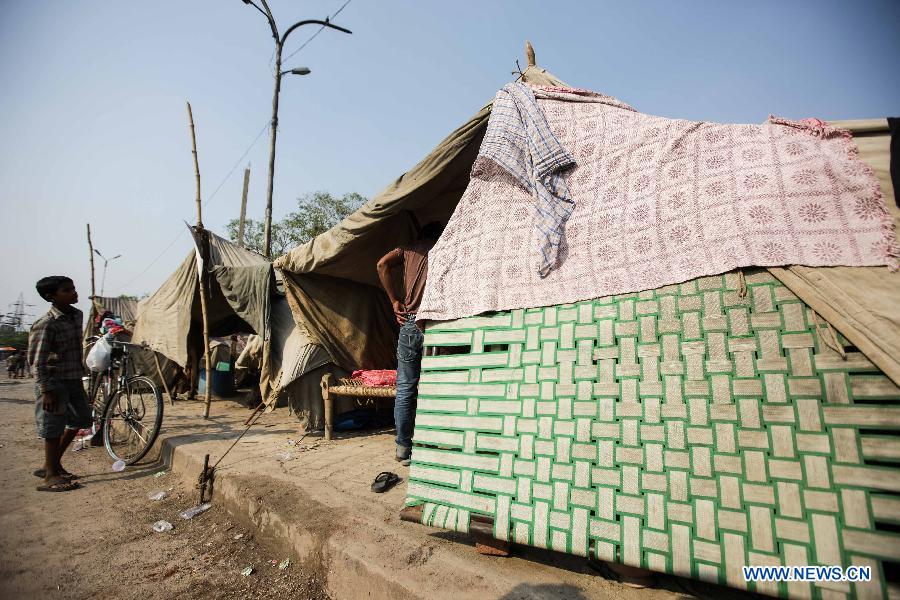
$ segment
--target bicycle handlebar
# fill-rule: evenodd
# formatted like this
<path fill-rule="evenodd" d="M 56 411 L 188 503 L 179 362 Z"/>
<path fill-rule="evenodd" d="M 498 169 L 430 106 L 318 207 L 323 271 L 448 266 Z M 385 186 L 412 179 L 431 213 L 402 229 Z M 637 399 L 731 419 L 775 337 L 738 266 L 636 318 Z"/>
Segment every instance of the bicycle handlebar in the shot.
<path fill-rule="evenodd" d="M 139 344 L 135 344 L 130 342 L 123 342 L 114 340 L 109 342 L 111 346 L 116 347 L 120 347 L 124 349 L 128 347 L 143 349 L 150 348 L 145 341 Z"/>

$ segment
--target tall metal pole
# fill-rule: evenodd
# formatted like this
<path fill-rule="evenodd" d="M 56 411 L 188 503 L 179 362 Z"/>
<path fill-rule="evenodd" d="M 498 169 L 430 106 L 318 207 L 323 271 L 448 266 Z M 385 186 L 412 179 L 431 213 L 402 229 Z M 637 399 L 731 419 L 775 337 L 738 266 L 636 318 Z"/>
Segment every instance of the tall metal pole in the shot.
<path fill-rule="evenodd" d="M 273 195 L 275 157 L 277 131 L 279 97 L 282 77 L 283 73 L 281 69 L 282 61 L 282 50 L 289 35 L 298 28 L 310 24 L 316 24 L 350 34 L 350 30 L 331 24 L 328 19 L 323 20 L 305 20 L 295 23 L 285 31 L 283 35 L 279 36 L 277 25 L 266 0 L 259 0 L 262 9 L 251 0 L 243 0 L 244 3 L 252 6 L 266 17 L 275 43 L 275 81 L 272 105 L 272 117 L 270 125 L 270 148 L 264 228 L 264 256 L 271 258 L 272 199 Z"/>
<path fill-rule="evenodd" d="M 240 213 L 238 231 L 238 245 L 243 248 L 245 245 L 245 237 L 244 239 L 246 210 L 248 193 L 250 172 L 249 164 L 245 169 Z"/>
<path fill-rule="evenodd" d="M 206 261 L 208 257 L 204 251 L 202 256 L 204 263 L 199 275 L 199 288 L 201 303 L 201 315 L 202 319 L 206 382 L 205 399 L 203 418 L 208 420 L 211 401 L 211 377 L 209 344 L 206 279 L 207 269 Z M 202 239 L 208 239 L 204 234 L 202 222 L 202 211 L 200 177 L 194 124 L 191 106 L 188 101 L 187 105 L 192 145 L 192 151 L 195 170 L 196 190 L 197 229 Z M 200 243 L 201 249 L 205 249 L 206 244 Z"/>
<path fill-rule="evenodd" d="M 271 230 L 274 175 L 279 99 L 282 75 L 281 70 L 282 53 L 283 43 L 276 38 L 275 81 L 272 105 L 272 114 L 270 126 L 270 147 L 267 184 L 267 190 L 264 225 L 264 249 L 263 253 L 266 257 L 271 258 Z"/>

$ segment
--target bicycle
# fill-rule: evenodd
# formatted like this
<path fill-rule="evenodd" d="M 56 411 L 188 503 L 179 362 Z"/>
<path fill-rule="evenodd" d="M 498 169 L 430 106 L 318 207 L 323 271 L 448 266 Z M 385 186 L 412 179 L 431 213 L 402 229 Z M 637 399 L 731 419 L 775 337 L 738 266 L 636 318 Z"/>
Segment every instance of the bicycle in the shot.
<path fill-rule="evenodd" d="M 129 348 L 143 348 L 144 346 L 112 340 L 113 357 L 109 368 L 91 379 L 89 397 L 95 416 L 99 416 L 99 429 L 108 454 L 115 460 L 121 460 L 127 465 L 134 464 L 146 455 L 152 447 L 159 433 L 163 416 L 163 402 L 161 393 L 151 378 L 141 374 L 129 375 Z"/>

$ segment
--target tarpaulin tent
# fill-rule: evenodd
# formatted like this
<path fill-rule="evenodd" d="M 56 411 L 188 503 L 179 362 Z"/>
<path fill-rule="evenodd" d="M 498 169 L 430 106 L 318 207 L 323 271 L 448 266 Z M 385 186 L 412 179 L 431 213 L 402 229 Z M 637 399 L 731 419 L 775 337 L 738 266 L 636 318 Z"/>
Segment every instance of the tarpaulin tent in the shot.
<path fill-rule="evenodd" d="M 121 319 L 126 328 L 132 328 L 136 321 L 139 301 L 135 298 L 121 296 L 115 297 L 93 296 L 91 299 L 91 305 L 89 311 L 89 322 L 93 322 L 97 316 L 108 311 Z"/>
<path fill-rule="evenodd" d="M 278 380 L 272 385 L 273 389 L 281 391 L 277 399 L 280 404 L 283 400 L 297 416 L 301 427 L 307 431 L 318 430 L 324 428 L 324 415 L 321 397 L 320 380 L 325 373 L 331 373 L 337 377 L 344 377 L 350 374 L 334 364 L 322 345 L 311 343 L 304 327 L 293 327 L 294 320 L 285 298 L 281 298 L 273 305 L 271 353 L 282 356 Z M 261 370 L 264 347 L 260 337 L 251 335 L 244 349 L 235 364 L 236 369 Z M 354 408 L 355 402 L 342 398 L 337 405 L 338 412 Z M 285 326 L 289 322 L 291 327 Z"/>
<path fill-rule="evenodd" d="M 271 404 L 279 390 L 305 371 L 303 356 L 312 352 L 301 328 L 295 324 L 283 296 L 277 290 L 275 274 L 269 261 L 263 256 L 239 246 L 208 231 L 191 228 L 196 246 L 178 268 L 154 294 L 140 303 L 133 341 L 143 343 L 182 368 L 199 365 L 202 354 L 202 328 L 198 273 L 205 268 L 210 274 L 207 307 L 210 336 L 226 336 L 238 333 L 253 333 L 261 338 L 260 388 L 263 398 Z"/>
<path fill-rule="evenodd" d="M 758 592 L 805 597 L 833 591 L 841 596 L 896 596 L 897 522 L 900 518 L 896 463 L 900 458 L 897 442 L 900 275 L 883 267 L 804 267 L 788 266 L 706 277 L 659 289 L 565 305 L 505 311 L 428 324 L 425 347 L 459 346 L 467 351 L 457 355 L 425 357 L 420 388 L 405 514 L 415 520 L 440 528 L 481 532 L 506 540 L 743 587 L 742 565 L 864 564 L 873 568 L 871 583 L 749 583 Z M 489 110 L 453 134 L 419 165 L 336 227 L 278 260 L 294 312 L 310 317 L 311 332 L 340 364 L 387 366 L 394 356 L 383 349 L 393 340 L 391 312 L 378 288 L 375 263 L 384 252 L 411 239 L 416 225 L 451 214 L 466 186 Z M 895 224 L 900 220 L 888 171 L 890 138 L 886 120 L 832 122 L 853 132 L 860 158 L 874 171 Z M 829 346 L 826 319 L 838 332 Z"/>
<path fill-rule="evenodd" d="M 463 352 L 423 357 L 404 518 L 439 528 L 490 535 L 503 540 L 780 596 L 894 597 L 900 589 L 897 570 L 900 478 L 900 388 L 896 372 L 900 275 L 887 267 L 743 268 L 717 272 L 652 287 L 640 280 L 629 290 L 538 305 L 501 306 L 453 314 L 454 320 L 428 322 L 423 345 L 430 350 L 453 346 Z M 875 233 L 885 233 L 898 222 L 894 193 L 887 175 L 887 135 L 883 124 L 833 123 L 856 131 L 855 144 L 841 133 L 847 160 L 817 163 L 804 151 L 789 165 L 838 189 L 844 175 L 866 180 L 825 203 L 826 194 L 793 189 L 803 206 L 826 206 L 836 214 L 877 214 Z M 481 230 L 480 248 L 528 252 L 528 234 L 504 247 L 486 226 L 498 222 L 512 230 L 531 231 L 528 219 L 497 220 L 495 208 L 534 210 L 534 197 L 518 177 L 505 177 L 504 169 L 476 171 L 442 238 L 429 257 L 431 281 L 444 285 L 435 296 L 442 303 L 472 296 L 463 271 L 472 261 L 441 270 L 441 253 L 465 247 L 453 232 Z M 577 160 L 566 183 L 573 184 L 608 180 L 625 171 L 639 185 L 647 171 L 674 173 L 661 159 L 675 152 L 697 168 L 686 173 L 697 205 L 720 196 L 697 181 L 719 152 L 705 152 L 700 144 L 668 144 L 663 128 L 660 136 L 632 136 L 644 146 L 625 156 L 623 169 Z M 619 144 L 605 125 L 629 122 L 614 111 L 596 120 L 574 118 L 579 109 L 554 99 L 541 109 L 557 127 L 550 132 L 588 155 L 617 158 L 608 146 Z M 798 565 L 866 564 L 871 570 L 871 580 L 841 583 L 752 581 L 741 574 L 745 565 Z M 608 221 L 610 229 L 628 230 L 627 248 L 665 220 L 638 219 L 624 209 Z M 509 263 L 459 251 L 484 266 L 470 290 L 497 273 L 490 285 L 503 286 Z M 591 237 L 571 236 L 570 259 L 579 250 L 601 248 L 606 228 L 589 228 L 571 220 Z M 755 160 L 777 165 L 774 154 L 732 153 L 740 175 L 758 174 Z M 628 192 L 658 209 L 674 196 L 649 186 L 627 185 Z M 850 247 L 850 226 L 821 226 L 835 247 Z M 590 266 L 602 275 L 616 267 L 603 250 Z M 584 196 L 580 209 L 605 202 L 613 195 Z M 524 164 L 538 164 L 543 147 L 534 142 Z M 880 198 L 870 173 L 854 158 L 858 153 L 880 180 Z M 703 208 L 685 214 L 701 223 Z M 692 263 L 704 260 L 689 252 L 681 258 Z M 557 284 L 548 276 L 533 287 Z M 893 234 L 882 247 L 894 252 Z M 736 148 L 726 136 L 726 153 Z"/>
<path fill-rule="evenodd" d="M 335 227 L 277 259 L 274 264 L 284 277 L 285 289 L 294 314 L 307 323 L 311 340 L 325 347 L 336 363 L 348 369 L 389 367 L 395 363 L 396 327 L 386 295 L 381 290 L 375 266 L 378 259 L 389 250 L 414 239 L 417 227 L 433 220 L 448 221 L 464 191 L 490 115 L 490 103 L 448 137 L 412 169 Z M 768 270 L 826 319 L 887 374 L 895 382 L 900 383 L 900 310 L 900 275 L 879 267 L 811 267 L 792 266 Z M 890 132 L 886 118 L 880 119 L 835 121 L 830 124 L 851 130 L 862 160 L 871 167 L 878 178 L 895 222 L 900 224 L 900 211 L 894 201 L 889 169 Z M 539 85 L 566 85 L 538 66 L 528 65 L 522 80 Z"/>
<path fill-rule="evenodd" d="M 111 297 L 95 296 L 91 298 L 91 303 L 84 326 L 83 338 L 85 342 L 91 337 L 99 334 L 99 327 L 95 322 L 98 315 L 103 314 L 108 311 L 121 319 L 125 328 L 129 330 L 133 329 L 137 318 L 138 300 L 133 298 L 123 297 Z"/>
<path fill-rule="evenodd" d="M 350 371 L 360 368 L 389 368 L 395 364 L 397 326 L 389 303 L 379 284 L 375 267 L 379 258 L 391 249 L 416 239 L 418 227 L 435 220 L 447 222 L 468 183 L 470 171 L 482 140 L 492 105 L 487 104 L 465 123 L 449 135 L 419 163 L 331 230 L 292 250 L 274 262 L 283 275 L 286 293 L 295 317 L 306 322 L 311 341 L 321 345 L 328 351 L 335 363 Z M 523 79 L 531 84 L 560 85 L 561 81 L 543 69 L 530 65 L 524 72 Z"/>

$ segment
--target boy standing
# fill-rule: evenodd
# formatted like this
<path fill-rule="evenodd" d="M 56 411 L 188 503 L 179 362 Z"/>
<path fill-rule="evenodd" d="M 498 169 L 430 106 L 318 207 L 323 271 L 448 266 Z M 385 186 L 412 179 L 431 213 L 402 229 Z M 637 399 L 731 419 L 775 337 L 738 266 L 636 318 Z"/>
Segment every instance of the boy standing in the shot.
<path fill-rule="evenodd" d="M 79 300 L 72 278 L 60 276 L 44 277 L 36 283 L 36 288 L 40 296 L 52 304 L 48 313 L 36 321 L 30 330 L 28 363 L 33 366 L 36 376 L 36 394 L 35 417 L 38 436 L 44 439 L 44 469 L 34 473 L 44 477 L 45 485 L 37 487 L 38 491 L 63 492 L 79 487 L 74 477 L 60 465 L 61 458 L 80 428 L 89 429 L 92 425 L 92 414 L 81 380 L 83 373 L 81 340 L 82 336 L 82 312 L 72 306 Z"/>
<path fill-rule="evenodd" d="M 13 351 L 6 359 L 7 364 L 8 378 L 12 379 L 16 378 L 16 373 L 18 357 L 18 351 Z"/>
<path fill-rule="evenodd" d="M 397 377 L 394 415 L 397 432 L 395 459 L 405 466 L 410 465 L 417 391 L 421 368 L 424 336 L 416 321 L 416 314 L 422 301 L 427 275 L 427 255 L 442 233 L 444 227 L 438 222 L 431 222 L 422 229 L 419 240 L 408 247 L 396 248 L 382 257 L 377 264 L 378 276 L 391 302 L 397 322 L 401 325 L 397 348 Z M 390 273 L 390 268 L 403 266 L 403 293 L 397 294 Z"/>

